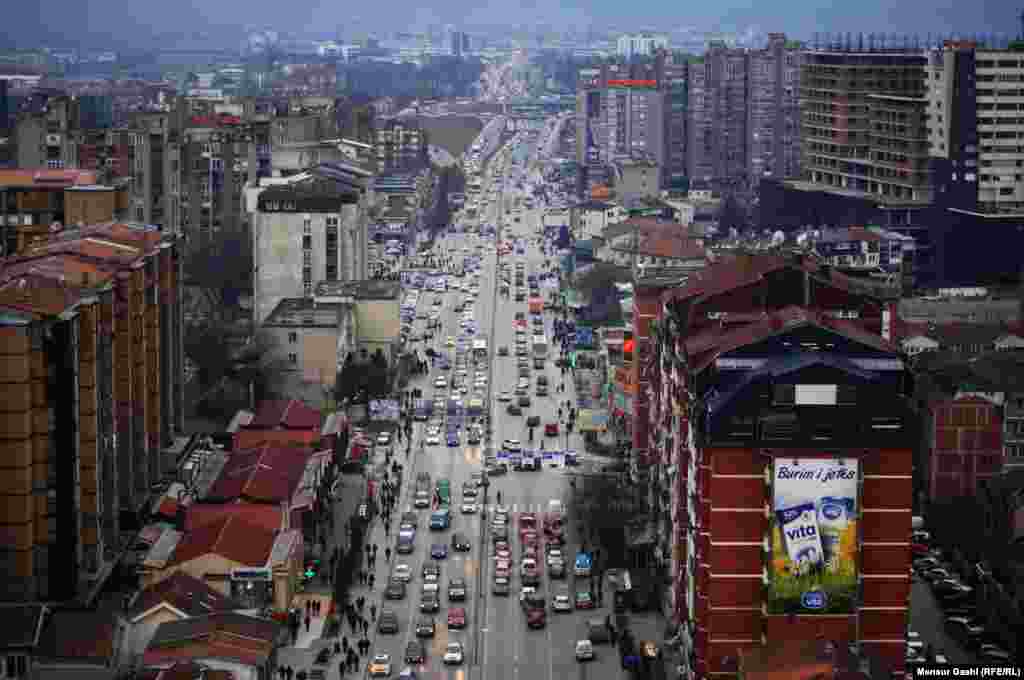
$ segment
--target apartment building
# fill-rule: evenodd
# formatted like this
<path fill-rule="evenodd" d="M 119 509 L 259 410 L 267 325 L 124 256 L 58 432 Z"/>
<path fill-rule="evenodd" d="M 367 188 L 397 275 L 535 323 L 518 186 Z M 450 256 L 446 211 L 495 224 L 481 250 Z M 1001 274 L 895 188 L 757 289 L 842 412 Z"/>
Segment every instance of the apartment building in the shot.
<path fill-rule="evenodd" d="M 416 119 L 396 117 L 382 121 L 376 128 L 376 156 L 378 169 L 382 172 L 407 171 L 416 171 L 429 164 L 428 147 L 428 137 L 425 130 L 421 129 Z"/>
<path fill-rule="evenodd" d="M 630 34 L 619 36 L 616 43 L 618 56 L 628 59 L 635 57 L 646 57 L 653 56 L 657 51 L 668 48 L 668 40 L 666 36 L 646 33 Z"/>
<path fill-rule="evenodd" d="M 0 599 L 11 601 L 67 601 L 81 597 L 121 549 L 122 520 L 142 513 L 152 489 L 174 466 L 163 453 L 175 434 L 183 431 L 183 371 L 180 293 L 180 240 L 151 226 L 114 223 L 54 233 L 48 242 L 4 261 L 0 273 L 0 387 L 4 395 L 0 405 L 4 512 L 0 518 L 6 540 L 0 550 L 4 575 Z"/>
<path fill-rule="evenodd" d="M 372 198 L 372 172 L 350 163 L 332 163 L 319 166 L 285 184 L 268 186 L 259 193 L 253 221 L 253 241 L 255 268 L 255 302 L 257 323 L 263 323 L 284 298 L 313 298 L 315 283 L 322 281 L 355 281 L 367 278 L 367 233 L 368 213 Z"/>
<path fill-rule="evenodd" d="M 14 131 L 17 168 L 36 168 L 59 169 L 78 167 L 78 152 L 79 114 L 77 100 L 67 95 L 41 97 L 40 106 L 19 115 Z"/>
<path fill-rule="evenodd" d="M 788 40 L 783 33 L 769 33 L 767 48 L 749 51 L 747 119 L 748 178 L 751 187 L 755 188 L 762 177 L 795 177 L 800 175 L 800 71 L 802 60 L 802 44 Z"/>
<path fill-rule="evenodd" d="M 688 61 L 665 52 L 659 52 L 656 61 L 656 71 L 659 87 L 665 94 L 664 98 L 659 99 L 654 102 L 655 107 L 663 109 L 661 113 L 655 113 L 655 118 L 660 117 L 663 121 L 663 129 L 662 186 L 670 190 L 688 190 L 687 159 L 686 155 L 689 106 L 688 71 Z"/>
<path fill-rule="evenodd" d="M 745 191 L 748 187 L 747 83 L 749 66 L 749 56 L 746 50 L 731 48 L 720 42 L 712 42 L 702 60 L 689 66 L 689 84 L 690 124 L 688 132 L 688 172 L 691 181 L 724 194 Z"/>
<path fill-rule="evenodd" d="M 850 642 L 899 671 L 905 662 L 913 483 L 914 418 L 909 406 L 907 371 L 897 347 L 880 335 L 891 323 L 895 304 L 881 288 L 871 289 L 812 260 L 771 255 L 742 255 L 694 273 L 684 285 L 661 294 L 655 319 L 645 322 L 652 343 L 640 374 L 649 381 L 647 431 L 646 458 L 638 464 L 655 467 L 647 475 L 660 484 L 656 494 L 668 499 L 671 533 L 661 537 L 657 555 L 670 575 L 672 618 L 679 626 L 684 676 L 737 678 L 737 659 L 752 648 L 781 646 L 788 641 L 822 638 L 844 648 Z M 815 548 L 813 558 L 829 576 L 810 578 L 794 535 L 784 542 L 782 532 L 802 515 L 811 523 L 823 507 L 831 506 L 845 518 L 827 547 Z"/>

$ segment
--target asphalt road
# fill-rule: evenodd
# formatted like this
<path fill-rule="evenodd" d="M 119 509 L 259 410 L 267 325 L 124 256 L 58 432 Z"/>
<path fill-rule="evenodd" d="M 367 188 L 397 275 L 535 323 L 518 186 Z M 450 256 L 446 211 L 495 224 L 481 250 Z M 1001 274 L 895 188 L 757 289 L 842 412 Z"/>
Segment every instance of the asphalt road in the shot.
<path fill-rule="evenodd" d="M 566 677 L 619 677 L 616 655 L 607 647 L 598 650 L 598 660 L 581 668 L 574 658 L 575 641 L 585 636 L 585 620 L 605 615 L 609 610 L 555 614 L 549 607 L 548 626 L 539 630 L 528 630 L 518 599 L 520 584 L 517 571 L 521 552 L 516 529 L 520 512 L 544 512 L 553 498 L 571 508 L 569 479 L 560 459 L 549 460 L 541 471 L 513 471 L 491 478 L 486 508 L 491 514 L 498 490 L 511 511 L 510 535 L 513 560 L 512 593 L 506 596 L 492 594 L 492 547 L 482 514 L 461 514 L 462 487 L 474 471 L 480 471 L 489 445 L 467 446 L 464 433 L 459 447 L 427 446 L 424 453 L 416 453 L 425 428 L 423 422 L 415 425 L 413 456 L 399 511 L 412 510 L 416 474 L 427 470 L 434 482 L 442 476 L 451 480 L 453 520 L 449 530 L 429 531 L 429 509 L 420 510 L 415 552 L 392 557 L 392 565 L 407 564 L 413 573 L 404 601 L 383 601 L 382 610 L 392 609 L 398 616 L 400 629 L 397 635 L 377 635 L 373 653 L 390 653 L 395 676 L 404 665 L 405 645 L 416 637 L 415 624 L 421 615 L 419 608 L 423 564 L 428 561 L 432 542 L 450 544 L 454 531 L 468 535 L 474 545 L 469 553 L 450 552 L 441 563 L 440 609 L 435 615 L 435 637 L 425 640 L 428 660 L 417 669 L 420 677 L 483 680 L 554 680 Z M 494 428 L 492 445 L 497 448 L 505 438 L 520 439 L 526 448 L 537 448 L 544 431 L 538 428 L 533 444 L 527 441 L 526 415 L 539 415 L 543 424 L 557 420 L 558 403 L 573 398 L 572 380 L 565 379 L 567 392 L 561 395 L 555 388 L 563 380 L 554 362 L 558 350 L 550 348 L 545 370 L 551 390 L 550 397 L 536 397 L 535 387 L 541 371 L 530 369 L 531 403 L 522 416 L 508 415 L 497 393 L 514 388 L 519 375 L 514 350 L 507 357 L 498 356 L 498 346 L 515 347 L 514 320 L 516 311 L 527 312 L 527 303 L 496 297 L 497 259 L 494 243 L 473 235 L 459 234 L 440 238 L 435 247 L 460 260 L 463 250 L 484 243 L 484 256 L 479 278 L 479 293 L 473 308 L 479 334 L 488 336 L 490 356 L 475 366 L 471 359 L 467 367 L 471 379 L 477 369 L 488 372 L 488 401 Z M 443 327 L 431 343 L 434 348 L 452 356 L 455 350 L 448 346 L 448 337 L 459 337 L 459 315 L 453 309 L 463 292 L 434 293 L 425 291 L 420 296 L 420 310 L 429 310 L 434 300 L 440 298 Z M 542 217 L 540 208 L 520 213 L 520 222 L 511 221 L 502 238 L 514 236 L 535 241 Z M 588 579 L 550 580 L 545 572 L 539 588 L 548 601 L 558 592 L 573 593 L 575 588 L 592 589 Z M 525 261 L 527 273 L 540 273 L 545 260 L 536 242 L 531 242 L 524 256 L 506 255 L 508 262 Z M 450 603 L 446 594 L 450 577 L 463 576 L 468 583 L 467 603 Z M 443 656 L 448 641 L 462 641 L 466 655 L 462 666 L 444 666 Z M 465 606 L 468 624 L 464 630 L 448 630 L 447 613 L 451 606 Z M 565 552 L 569 569 L 579 543 L 575 518 L 569 518 Z M 416 384 L 428 396 L 439 392 L 448 397 L 451 387 L 434 388 L 434 378 L 451 374 L 437 370 Z M 492 201 L 482 221 L 499 224 L 504 217 L 498 211 L 503 201 Z M 564 450 L 567 440 L 564 434 L 546 439 L 546 449 Z M 582 439 L 575 433 L 568 438 L 568 447 L 583 453 Z M 544 330 L 550 342 L 553 334 L 553 319 L 546 313 Z M 417 333 L 427 322 L 416 320 Z"/>

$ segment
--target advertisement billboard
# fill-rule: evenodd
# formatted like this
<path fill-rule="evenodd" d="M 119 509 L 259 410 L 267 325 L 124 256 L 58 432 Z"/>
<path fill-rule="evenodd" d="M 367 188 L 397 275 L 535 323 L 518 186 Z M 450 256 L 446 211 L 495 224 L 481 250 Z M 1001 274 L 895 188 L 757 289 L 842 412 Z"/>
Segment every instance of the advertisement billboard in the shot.
<path fill-rule="evenodd" d="M 768 598 L 769 614 L 850 614 L 856 606 L 858 582 L 857 564 L 858 546 L 858 460 L 853 458 L 807 459 L 777 459 L 773 464 L 773 511 L 771 517 L 771 575 Z"/>

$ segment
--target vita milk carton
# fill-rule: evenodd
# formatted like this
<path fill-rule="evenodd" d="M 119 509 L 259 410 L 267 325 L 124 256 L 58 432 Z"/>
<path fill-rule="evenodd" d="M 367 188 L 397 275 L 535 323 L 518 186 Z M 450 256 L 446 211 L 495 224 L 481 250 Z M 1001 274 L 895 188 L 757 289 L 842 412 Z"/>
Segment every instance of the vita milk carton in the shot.
<path fill-rule="evenodd" d="M 814 502 L 804 502 L 790 506 L 777 509 L 776 514 L 785 547 L 789 558 L 797 572 L 803 574 L 818 568 L 825 564 L 817 511 Z"/>

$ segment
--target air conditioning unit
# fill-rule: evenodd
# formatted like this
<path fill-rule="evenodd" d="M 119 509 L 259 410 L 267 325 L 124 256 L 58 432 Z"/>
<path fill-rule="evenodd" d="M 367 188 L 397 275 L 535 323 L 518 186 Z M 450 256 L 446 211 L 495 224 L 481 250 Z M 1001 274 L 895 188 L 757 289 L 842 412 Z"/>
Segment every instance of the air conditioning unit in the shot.
<path fill-rule="evenodd" d="M 46 134 L 46 146 L 59 146 L 61 143 L 61 136 L 58 134 Z"/>

